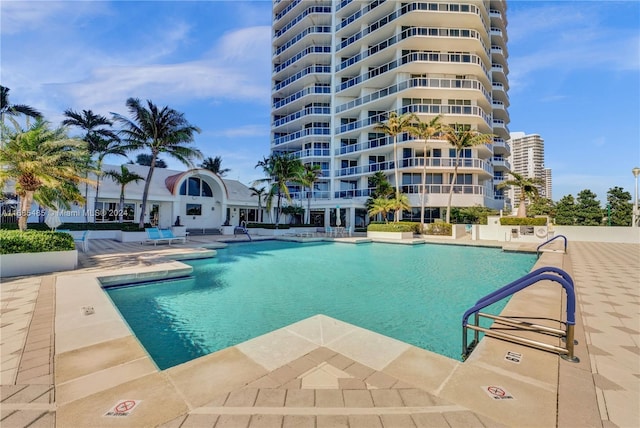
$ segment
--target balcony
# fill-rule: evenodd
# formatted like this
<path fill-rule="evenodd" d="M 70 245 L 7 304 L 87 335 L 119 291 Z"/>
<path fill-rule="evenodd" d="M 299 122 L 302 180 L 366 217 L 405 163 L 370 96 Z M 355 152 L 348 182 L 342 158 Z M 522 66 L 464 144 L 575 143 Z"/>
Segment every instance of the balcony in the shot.
<path fill-rule="evenodd" d="M 495 157 L 493 158 L 492 159 L 492 164 L 494 168 L 497 167 L 501 167 L 511 171 L 511 167 L 510 162 L 503 158 Z"/>

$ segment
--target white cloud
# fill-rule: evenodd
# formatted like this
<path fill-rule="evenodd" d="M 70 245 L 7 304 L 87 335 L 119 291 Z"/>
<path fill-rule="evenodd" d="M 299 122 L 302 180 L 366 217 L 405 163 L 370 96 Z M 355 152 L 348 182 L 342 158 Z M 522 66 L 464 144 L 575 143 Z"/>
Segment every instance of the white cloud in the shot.
<path fill-rule="evenodd" d="M 103 2 L 85 1 L 62 2 L 52 1 L 35 1 L 28 0 L 24 1 L 2 1 L 0 6 L 1 14 L 1 26 L 0 33 L 7 34 L 27 33 L 40 28 L 44 25 L 49 26 L 54 25 L 58 27 L 68 26 L 74 22 L 80 21 L 88 16 L 94 16 L 109 13 L 108 3 Z"/>
<path fill-rule="evenodd" d="M 605 26 L 600 16 L 604 8 L 611 8 L 604 2 L 581 2 L 578 9 L 573 2 L 566 2 L 562 4 L 541 2 L 534 7 L 518 10 L 509 15 L 509 42 L 512 55 L 509 59 L 510 78 L 510 87 L 516 91 L 527 85 L 533 74 L 545 70 L 552 70 L 558 75 L 566 75 L 577 70 L 593 69 L 606 73 L 614 71 L 640 71 L 640 37 L 637 30 Z"/>

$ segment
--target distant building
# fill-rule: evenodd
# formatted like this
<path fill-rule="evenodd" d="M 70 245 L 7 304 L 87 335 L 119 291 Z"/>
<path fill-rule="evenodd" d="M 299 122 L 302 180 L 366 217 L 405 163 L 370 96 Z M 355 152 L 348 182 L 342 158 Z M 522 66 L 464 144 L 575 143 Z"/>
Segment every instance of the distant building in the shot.
<path fill-rule="evenodd" d="M 409 2 L 391 1 L 273 0 L 272 44 L 271 154 L 285 153 L 301 160 L 304 165 L 319 165 L 323 173 L 314 187 L 311 204 L 312 216 L 335 222 L 327 213 L 339 207 L 348 225 L 363 226 L 368 218 L 365 203 L 374 188 L 371 178 L 381 171 L 393 186 L 397 184 L 408 197 L 411 209 L 401 213 L 404 219 L 420 220 L 422 188 L 426 186 L 427 198 L 426 219 L 430 222 L 443 217 L 456 165 L 455 152 L 445 140 L 429 140 L 426 149 L 426 178 L 422 178 L 425 142 L 405 134 L 399 136 L 395 155 L 391 138 L 375 128 L 377 123 L 386 121 L 390 113 L 414 113 L 425 123 L 440 114 L 444 124 L 456 124 L 494 136 L 493 144 L 482 145 L 464 150 L 458 166 L 452 205 L 458 207 L 479 205 L 499 209 L 504 207 L 504 193 L 495 186 L 503 181 L 508 171 L 509 103 L 507 32 L 507 5 L 506 1 Z M 291 185 L 293 199 L 303 200 L 310 196 L 299 186 Z M 395 182 L 394 156 L 398 161 L 399 183 Z"/>
<path fill-rule="evenodd" d="M 155 168 L 149 190 L 145 218 L 145 222 L 161 228 L 168 228 L 179 223 L 189 229 L 215 229 L 227 223 L 233 226 L 239 226 L 242 221 L 255 222 L 259 220 L 258 199 L 247 186 L 236 180 L 224 179 L 208 170 L 197 168 L 181 171 L 172 170 L 165 168 Z M 111 223 L 119 221 L 119 203 L 121 186 L 109 177 L 103 175 L 100 181 L 99 194 L 96 201 L 95 194 L 95 187 L 89 187 L 87 206 L 75 204 L 69 209 L 62 209 L 58 212 L 63 223 L 79 223 L 84 222 Z M 138 223 L 145 181 L 142 180 L 125 185 L 124 222 Z M 27 222 L 44 222 L 44 210 L 39 210 L 35 203 Z M 149 167 L 131 164 L 126 166 L 132 172 L 146 178 Z M 120 166 L 102 165 L 102 171 L 119 170 Z M 14 212 L 18 202 L 13 200 L 11 208 Z M 84 186 L 80 185 L 81 193 L 84 193 Z M 10 193 L 14 190 L 9 188 L 4 190 Z M 268 218 L 265 211 L 264 219 Z M 94 181 L 96 176 L 90 176 Z"/>
<path fill-rule="evenodd" d="M 512 132 L 510 141 L 511 149 L 510 160 L 512 171 L 517 173 L 525 177 L 545 180 L 545 185 L 538 186 L 538 190 L 541 197 L 549 198 L 550 193 L 551 183 L 546 184 L 547 174 L 544 165 L 544 140 L 537 134 L 532 134 L 528 135 L 523 132 Z M 519 206 L 521 198 L 520 192 L 518 188 L 513 188 L 509 191 L 514 209 Z M 549 179 L 551 175 L 551 170 L 549 170 Z"/>
<path fill-rule="evenodd" d="M 552 171 L 549 167 L 544 169 L 545 181 L 545 193 L 544 197 L 548 198 L 549 199 L 553 199 L 552 196 Z"/>

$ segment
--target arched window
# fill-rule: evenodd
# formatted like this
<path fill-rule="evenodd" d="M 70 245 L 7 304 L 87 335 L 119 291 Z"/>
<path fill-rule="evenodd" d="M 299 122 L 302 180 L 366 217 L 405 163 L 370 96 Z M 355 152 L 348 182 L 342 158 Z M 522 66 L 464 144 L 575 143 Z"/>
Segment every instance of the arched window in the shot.
<path fill-rule="evenodd" d="M 211 188 L 209 184 L 199 178 L 195 177 L 190 177 L 180 185 L 179 195 L 199 196 L 206 197 L 213 197 L 213 193 Z"/>

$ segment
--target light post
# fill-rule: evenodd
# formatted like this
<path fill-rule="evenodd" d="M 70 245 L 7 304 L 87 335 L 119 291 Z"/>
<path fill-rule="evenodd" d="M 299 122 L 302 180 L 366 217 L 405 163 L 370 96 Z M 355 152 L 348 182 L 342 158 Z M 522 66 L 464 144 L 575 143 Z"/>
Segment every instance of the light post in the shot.
<path fill-rule="evenodd" d="M 634 205 L 632 219 L 632 227 L 636 227 L 639 226 L 638 223 L 638 218 L 639 214 L 638 209 L 638 177 L 640 174 L 640 168 L 638 167 L 631 169 L 635 179 L 635 190 Z"/>

